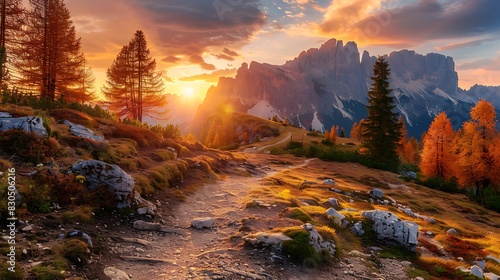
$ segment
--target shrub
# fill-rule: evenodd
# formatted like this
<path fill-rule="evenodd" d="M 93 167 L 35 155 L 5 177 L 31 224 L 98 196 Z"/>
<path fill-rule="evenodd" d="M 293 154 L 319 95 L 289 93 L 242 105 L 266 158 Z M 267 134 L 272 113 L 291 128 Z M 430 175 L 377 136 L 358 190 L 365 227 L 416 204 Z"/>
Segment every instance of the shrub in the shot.
<path fill-rule="evenodd" d="M 463 191 L 459 189 L 459 185 L 455 178 L 452 178 L 452 179 L 448 181 L 443 178 L 439 177 L 430 177 L 432 178 L 427 178 L 423 179 L 417 178 L 416 183 L 423 185 L 430 188 L 447 192 L 454 193 L 462 193 Z"/>
<path fill-rule="evenodd" d="M 62 255 L 73 263 L 78 266 L 82 266 L 87 263 L 90 251 L 89 252 L 88 246 L 86 242 L 78 239 L 73 238 L 65 241 L 61 251 Z"/>
<path fill-rule="evenodd" d="M 302 209 L 298 208 L 291 208 L 287 210 L 287 216 L 290 218 L 299 220 L 304 223 L 312 221 L 312 218 L 305 212 Z"/>
<path fill-rule="evenodd" d="M 162 139 L 159 135 L 149 129 L 133 125 L 126 124 L 122 123 L 114 123 L 111 132 L 108 132 L 108 137 L 110 136 L 116 138 L 127 138 L 135 140 L 138 143 L 139 147 L 145 148 L 146 147 L 161 147 Z"/>
<path fill-rule="evenodd" d="M 62 149 L 57 140 L 50 138 L 43 138 L 34 133 L 29 132 L 25 132 L 21 130 L 7 130 L 9 131 L 0 132 L 0 137 L 1 149 L 8 153 L 14 154 L 21 159 L 33 164 L 37 164 L 46 161 L 52 157 L 56 157 L 62 153 Z"/>

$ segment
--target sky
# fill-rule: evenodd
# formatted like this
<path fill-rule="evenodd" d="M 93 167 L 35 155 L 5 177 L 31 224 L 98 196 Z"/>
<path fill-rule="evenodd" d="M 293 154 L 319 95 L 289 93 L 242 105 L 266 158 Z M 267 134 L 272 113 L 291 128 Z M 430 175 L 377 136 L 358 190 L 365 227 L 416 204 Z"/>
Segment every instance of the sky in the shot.
<path fill-rule="evenodd" d="M 361 52 L 366 49 L 372 55 L 381 55 L 403 49 L 413 50 L 422 54 L 434 52 L 453 57 L 459 77 L 459 87 L 466 89 L 475 84 L 500 85 L 500 0 L 268 0 L 84 0 L 65 0 L 78 34 L 82 39 L 82 48 L 97 78 L 96 88 L 100 89 L 106 78 L 105 74 L 123 45 L 127 45 L 137 30 L 144 31 L 150 49 L 157 62 L 157 70 L 162 72 L 166 83 L 167 92 L 199 100 L 203 98 L 208 88 L 216 83 L 219 76 L 233 76 L 242 63 L 256 61 L 280 65 L 297 56 L 301 51 L 318 47 L 332 37 L 345 42 L 356 41 Z"/>

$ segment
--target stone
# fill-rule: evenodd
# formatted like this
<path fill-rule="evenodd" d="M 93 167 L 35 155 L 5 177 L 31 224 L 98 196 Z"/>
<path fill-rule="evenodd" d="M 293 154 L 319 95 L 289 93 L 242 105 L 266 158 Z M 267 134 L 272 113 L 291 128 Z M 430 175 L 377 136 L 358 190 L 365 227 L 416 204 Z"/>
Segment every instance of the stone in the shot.
<path fill-rule="evenodd" d="M 383 198 L 383 191 L 379 189 L 375 188 L 370 191 L 370 195 L 376 198 Z"/>
<path fill-rule="evenodd" d="M 327 179 L 323 181 L 323 184 L 326 185 L 331 185 L 335 186 L 336 184 L 336 182 L 332 179 Z"/>
<path fill-rule="evenodd" d="M 93 247 L 93 243 L 91 238 L 88 234 L 78 230 L 74 230 L 70 232 L 65 236 L 68 238 L 73 238 L 80 237 L 86 241 L 89 246 L 89 247 Z"/>
<path fill-rule="evenodd" d="M 43 124 L 43 118 L 36 116 L 30 116 L 26 117 L 21 117 L 17 118 L 7 117 L 0 117 L 0 131 L 5 131 L 14 129 L 21 130 L 27 132 L 31 132 L 36 133 L 39 137 L 44 137 L 49 136 Z M 9 116 L 7 112 L 4 116 Z"/>
<path fill-rule="evenodd" d="M 480 278 L 484 278 L 483 272 L 483 268 L 482 270 L 479 266 L 475 265 L 473 265 L 473 266 L 469 268 L 469 273 L 475 276 Z"/>
<path fill-rule="evenodd" d="M 329 190 L 337 193 L 341 193 L 343 192 L 339 189 L 335 188 L 329 188 Z"/>
<path fill-rule="evenodd" d="M 483 273 L 484 278 L 490 280 L 499 280 L 500 278 L 500 276 L 496 275 L 498 274 L 490 273 Z"/>
<path fill-rule="evenodd" d="M 315 228 L 312 224 L 308 223 L 306 223 L 301 227 L 305 230 L 309 232 L 310 240 L 309 245 L 311 245 L 316 251 L 317 252 L 321 254 L 325 250 L 330 253 L 331 256 L 334 256 L 336 251 L 336 247 L 334 241 L 329 241 L 324 239 Z"/>
<path fill-rule="evenodd" d="M 283 242 L 292 240 L 291 238 L 287 236 L 280 232 L 275 233 L 263 232 L 259 232 L 257 233 L 248 235 L 244 237 L 243 238 L 246 242 L 254 246 L 271 247 L 281 250 Z"/>
<path fill-rule="evenodd" d="M 156 215 L 157 207 L 155 204 L 143 198 L 142 197 L 137 191 L 134 191 L 133 195 L 130 200 L 131 200 L 131 205 L 137 207 L 137 210 L 136 210 L 139 215 L 148 215 L 146 214 L 152 215 Z"/>
<path fill-rule="evenodd" d="M 478 266 L 482 269 L 484 270 L 486 267 L 486 260 L 478 260 L 474 261 L 474 264 Z"/>
<path fill-rule="evenodd" d="M 99 135 L 95 134 L 95 132 L 88 128 L 82 125 L 76 124 L 74 124 L 69 121 L 65 120 L 64 123 L 66 125 L 70 128 L 70 132 L 75 136 L 90 139 L 99 142 L 105 142 L 106 140 L 105 138 Z"/>
<path fill-rule="evenodd" d="M 404 246 L 413 251 L 415 251 L 418 244 L 418 225 L 410 221 L 404 221 L 392 213 L 390 212 L 379 210 L 375 210 L 371 211 L 363 211 L 362 216 L 374 222 L 373 227 L 378 239 L 383 240 L 387 240 L 395 242 L 400 245 Z"/>
<path fill-rule="evenodd" d="M 160 223 L 153 223 L 147 222 L 140 220 L 136 220 L 138 221 L 134 221 L 133 226 L 134 229 L 140 230 L 144 230 L 153 231 L 160 230 L 162 226 L 161 225 Z"/>
<path fill-rule="evenodd" d="M 345 219 L 345 216 L 337 211 L 337 210 L 333 208 L 329 208 L 325 213 L 326 216 L 328 217 L 332 217 L 335 224 L 340 225 L 342 224 L 342 220 Z"/>
<path fill-rule="evenodd" d="M 456 235 L 457 233 L 457 231 L 453 228 L 451 228 L 447 230 L 446 233 L 446 234 L 451 235 Z"/>
<path fill-rule="evenodd" d="M 332 206 L 338 206 L 339 204 L 338 200 L 335 198 L 329 198 L 328 201 Z"/>
<path fill-rule="evenodd" d="M 202 229 L 207 228 L 209 229 L 217 226 L 217 224 L 214 218 L 208 217 L 204 217 L 202 218 L 196 218 L 192 220 L 192 227 L 196 228 L 197 229 Z"/>
<path fill-rule="evenodd" d="M 112 280 L 130 280 L 130 279 L 129 275 L 125 272 L 114 267 L 106 267 L 104 270 L 104 274 Z"/>
<path fill-rule="evenodd" d="M 25 232 L 29 232 L 33 230 L 33 226 L 32 225 L 28 225 L 28 226 L 22 228 L 21 231 Z"/>
<path fill-rule="evenodd" d="M 89 160 L 85 161 L 81 161 L 75 164 L 71 167 L 71 171 L 77 175 L 84 176 L 88 189 L 93 189 L 102 185 L 106 186 L 110 192 L 115 193 L 116 199 L 120 202 L 118 206 L 121 207 L 125 207 L 130 206 L 128 200 L 134 188 L 135 183 L 131 176 L 116 165 L 109 164 L 98 160 Z"/>
<path fill-rule="evenodd" d="M 500 264 L 500 259 L 491 255 L 487 255 L 485 259 L 487 260 L 491 260 L 496 262 L 496 263 Z"/>
<path fill-rule="evenodd" d="M 355 223 L 351 229 L 352 232 L 356 235 L 360 236 L 364 234 L 364 230 L 362 228 L 362 223 L 361 221 L 357 221 L 359 222 Z"/>

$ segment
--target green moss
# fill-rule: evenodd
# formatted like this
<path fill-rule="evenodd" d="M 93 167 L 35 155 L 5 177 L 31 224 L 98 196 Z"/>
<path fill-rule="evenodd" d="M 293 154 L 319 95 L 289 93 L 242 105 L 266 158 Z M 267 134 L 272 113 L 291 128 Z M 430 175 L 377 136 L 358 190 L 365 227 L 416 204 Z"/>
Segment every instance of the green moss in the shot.
<path fill-rule="evenodd" d="M 36 279 L 43 280 L 54 280 L 65 279 L 64 275 L 61 274 L 61 271 L 55 269 L 49 266 L 38 266 L 33 268 L 32 267 L 31 271 L 36 277 Z"/>
<path fill-rule="evenodd" d="M 305 212 L 302 209 L 298 208 L 291 208 L 289 209 L 288 210 L 287 217 L 294 219 L 300 220 L 300 221 L 305 223 L 308 222 L 312 221 L 312 218 Z"/>

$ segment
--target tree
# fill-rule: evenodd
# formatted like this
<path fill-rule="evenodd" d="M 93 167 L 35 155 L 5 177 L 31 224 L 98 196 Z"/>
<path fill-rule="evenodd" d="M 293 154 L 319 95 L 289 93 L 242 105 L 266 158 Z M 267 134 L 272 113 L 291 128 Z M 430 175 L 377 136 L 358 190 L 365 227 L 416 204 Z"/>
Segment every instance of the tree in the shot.
<path fill-rule="evenodd" d="M 329 137 L 331 142 L 335 145 L 338 137 L 337 134 L 338 136 L 338 126 L 334 125 L 332 125 Z"/>
<path fill-rule="evenodd" d="M 14 49 L 18 44 L 17 38 L 18 38 L 21 31 L 22 22 L 24 21 L 24 11 L 22 7 L 22 0 L 0 0 L 0 85 L 4 85 L 5 81 L 8 77 L 10 65 L 8 57 L 11 54 L 10 49 Z"/>
<path fill-rule="evenodd" d="M 364 119 L 362 119 L 359 124 L 355 122 L 351 128 L 350 137 L 359 141 L 361 141 L 361 123 L 364 122 Z"/>
<path fill-rule="evenodd" d="M 486 187 L 491 185 L 495 188 L 500 187 L 500 174 L 493 170 L 499 170 L 498 161 L 498 142 L 500 138 L 499 133 L 495 128 L 496 122 L 496 114 L 495 109 L 492 104 L 484 100 L 480 100 L 471 110 L 471 120 L 464 123 L 462 129 L 458 135 L 456 142 L 455 150 L 458 156 L 458 161 L 457 176 L 461 185 L 466 186 L 474 187 L 478 196 Z"/>
<path fill-rule="evenodd" d="M 19 73 L 17 84 L 19 88 L 29 91 L 39 91 L 42 98 L 53 100 L 57 97 L 64 95 L 66 100 L 79 99 L 79 85 L 83 75 L 82 68 L 85 63 L 85 58 L 81 50 L 81 41 L 76 36 L 76 31 L 67 8 L 62 0 L 30 0 L 30 8 L 27 14 L 27 20 L 22 39 L 22 43 L 17 51 L 16 69 Z"/>
<path fill-rule="evenodd" d="M 454 166 L 456 162 L 452 149 L 452 145 L 454 133 L 450 119 L 447 117 L 446 113 L 442 112 L 434 119 L 424 137 L 423 141 L 422 160 L 420 164 L 420 168 L 424 176 L 429 177 L 440 177 L 449 180 L 454 176 Z"/>
<path fill-rule="evenodd" d="M 363 147 L 371 161 L 383 168 L 393 170 L 397 169 L 399 163 L 399 159 L 397 151 L 398 142 L 401 138 L 400 131 L 400 125 L 397 121 L 397 115 L 392 111 L 395 107 L 394 103 L 394 99 L 391 95 L 391 91 L 389 81 L 390 72 L 389 65 L 383 57 L 379 57 L 374 66 L 374 76 L 371 78 L 373 82 L 370 90 L 368 93 L 368 101 L 369 103 L 367 107 L 368 113 L 367 119 L 361 123 L 362 129 L 362 133 Z"/>
<path fill-rule="evenodd" d="M 344 128 L 342 127 L 340 132 L 340 136 L 341 138 L 345 138 L 346 137 Z"/>
<path fill-rule="evenodd" d="M 117 111 L 119 116 L 126 116 L 142 122 L 144 114 L 162 115 L 162 113 L 154 109 L 166 105 L 166 100 L 163 94 L 165 87 L 161 76 L 161 72 L 156 72 L 156 62 L 151 55 L 147 46 L 147 42 L 144 33 L 140 30 L 135 33 L 134 37 L 129 43 L 123 47 L 110 67 L 107 71 L 107 79 L 102 91 L 109 101 L 110 109 Z"/>

